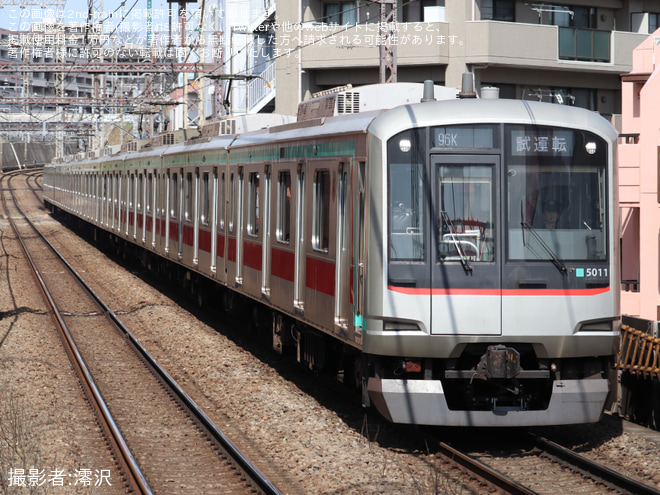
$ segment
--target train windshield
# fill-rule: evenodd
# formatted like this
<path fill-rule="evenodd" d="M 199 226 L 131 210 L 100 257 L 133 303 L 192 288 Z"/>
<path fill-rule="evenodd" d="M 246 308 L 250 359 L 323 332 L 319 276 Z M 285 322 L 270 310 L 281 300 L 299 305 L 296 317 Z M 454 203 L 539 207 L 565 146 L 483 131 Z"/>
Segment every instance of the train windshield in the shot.
<path fill-rule="evenodd" d="M 418 130 L 401 133 L 398 140 L 392 140 L 390 144 L 389 190 L 390 206 L 389 216 L 390 234 L 390 260 L 395 261 L 424 261 L 426 257 L 425 240 L 425 203 L 424 196 L 426 180 L 426 152 L 423 132 Z"/>
<path fill-rule="evenodd" d="M 507 206 L 507 257 L 511 260 L 551 260 L 558 264 L 562 260 L 607 260 L 606 230 L 608 223 L 606 197 L 606 184 L 607 144 L 600 138 L 588 132 L 554 127 L 507 125 L 505 129 L 505 142 Z"/>

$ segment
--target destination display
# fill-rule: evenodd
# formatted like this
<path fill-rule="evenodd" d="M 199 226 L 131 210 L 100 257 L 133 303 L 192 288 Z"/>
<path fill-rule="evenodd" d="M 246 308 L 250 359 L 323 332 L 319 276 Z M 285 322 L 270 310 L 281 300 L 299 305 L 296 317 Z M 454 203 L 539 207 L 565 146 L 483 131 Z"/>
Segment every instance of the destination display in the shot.
<path fill-rule="evenodd" d="M 526 156 L 533 155 L 556 156 L 572 156 L 574 145 L 574 131 L 555 128 L 523 128 L 521 129 L 513 129 L 510 134 L 510 148 L 512 156 Z"/>
<path fill-rule="evenodd" d="M 431 146 L 434 148 L 451 149 L 488 149 L 499 148 L 499 126 L 495 125 L 455 125 L 451 126 L 434 127 L 431 134 L 432 140 Z"/>

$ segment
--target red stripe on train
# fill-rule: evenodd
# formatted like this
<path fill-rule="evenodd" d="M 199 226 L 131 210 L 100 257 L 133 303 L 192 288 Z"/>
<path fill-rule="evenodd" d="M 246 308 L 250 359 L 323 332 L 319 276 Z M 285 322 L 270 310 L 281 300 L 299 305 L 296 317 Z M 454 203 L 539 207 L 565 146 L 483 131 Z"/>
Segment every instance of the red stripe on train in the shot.
<path fill-rule="evenodd" d="M 262 267 L 262 248 L 261 244 L 254 243 L 252 242 L 244 241 L 243 246 L 243 258 L 244 256 L 243 265 L 256 270 L 261 271 Z"/>
<path fill-rule="evenodd" d="M 459 288 L 445 289 L 413 288 L 388 286 L 388 290 L 399 293 L 410 295 L 467 295 L 506 296 L 591 296 L 605 293 L 610 291 L 609 287 L 589 289 L 469 289 Z"/>
<path fill-rule="evenodd" d="M 199 237 L 198 241 L 199 245 L 199 250 L 211 253 L 212 234 L 210 231 L 199 229 Z"/>
<path fill-rule="evenodd" d="M 307 257 L 306 262 L 306 287 L 313 290 L 332 296 L 335 295 L 335 263 Z"/>
<path fill-rule="evenodd" d="M 229 237 L 228 240 L 228 248 L 227 257 L 228 261 L 232 262 L 236 262 L 236 244 L 237 246 L 236 238 Z"/>
<path fill-rule="evenodd" d="M 219 257 L 224 258 L 225 243 L 225 239 L 224 235 L 218 235 L 217 238 L 217 251 L 216 255 Z"/>
<path fill-rule="evenodd" d="M 295 260 L 295 256 L 293 252 L 274 248 L 271 249 L 271 274 L 276 277 L 283 279 L 290 282 L 294 282 Z"/>

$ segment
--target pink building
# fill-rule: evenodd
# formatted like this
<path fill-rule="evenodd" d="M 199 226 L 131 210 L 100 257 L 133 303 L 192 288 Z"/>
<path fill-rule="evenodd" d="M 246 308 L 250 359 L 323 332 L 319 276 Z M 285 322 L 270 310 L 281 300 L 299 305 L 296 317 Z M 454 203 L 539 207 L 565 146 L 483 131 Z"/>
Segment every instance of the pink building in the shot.
<path fill-rule="evenodd" d="M 632 71 L 622 77 L 622 130 L 618 154 L 619 174 L 619 198 L 621 210 L 621 249 L 622 273 L 621 313 L 654 321 L 660 320 L 660 190 L 659 186 L 660 142 L 660 28 L 634 50 Z"/>

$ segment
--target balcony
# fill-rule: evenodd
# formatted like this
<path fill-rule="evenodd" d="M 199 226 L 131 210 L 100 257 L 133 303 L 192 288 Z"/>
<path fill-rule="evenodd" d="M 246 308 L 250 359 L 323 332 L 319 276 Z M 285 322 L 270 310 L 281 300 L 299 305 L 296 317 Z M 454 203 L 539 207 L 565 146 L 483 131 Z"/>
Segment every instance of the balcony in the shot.
<path fill-rule="evenodd" d="M 302 65 L 304 69 L 318 69 L 356 67 L 378 67 L 380 58 L 378 44 L 380 34 L 378 24 L 361 24 L 350 26 L 341 26 L 326 24 L 304 23 L 298 33 L 278 33 L 279 46 L 285 54 L 289 44 L 299 43 L 303 45 L 302 56 Z M 449 64 L 450 47 L 458 41 L 449 32 L 449 24 L 442 22 L 434 22 L 420 23 L 399 23 L 397 30 L 392 42 L 396 44 L 398 65 L 426 65 Z"/>
<path fill-rule="evenodd" d="M 276 80 L 275 75 L 275 61 L 270 61 L 267 65 L 264 71 L 259 74 L 260 77 L 247 81 L 247 113 L 257 113 L 262 109 L 275 97 L 275 84 Z"/>
<path fill-rule="evenodd" d="M 465 44 L 467 62 L 473 64 L 488 64 L 516 67 L 568 70 L 575 70 L 577 65 L 584 72 L 593 71 L 617 74 L 630 72 L 632 65 L 632 51 L 648 36 L 635 33 L 615 31 L 599 31 L 583 29 L 565 28 L 556 26 L 496 21 L 471 21 L 466 23 L 466 35 Z"/>

